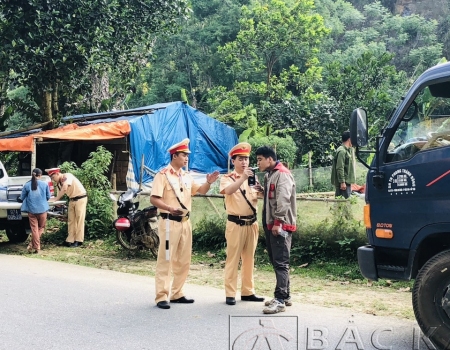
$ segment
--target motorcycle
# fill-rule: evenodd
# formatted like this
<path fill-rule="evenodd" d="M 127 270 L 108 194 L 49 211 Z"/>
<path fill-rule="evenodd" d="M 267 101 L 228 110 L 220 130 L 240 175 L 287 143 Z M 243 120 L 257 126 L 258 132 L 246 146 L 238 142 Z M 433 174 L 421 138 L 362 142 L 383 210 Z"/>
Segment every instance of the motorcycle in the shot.
<path fill-rule="evenodd" d="M 59 221 L 62 222 L 67 222 L 68 220 L 68 214 L 67 212 L 68 208 L 67 204 L 58 204 L 49 209 L 47 213 L 47 217 L 50 218 L 54 218 Z"/>
<path fill-rule="evenodd" d="M 117 214 L 118 218 L 113 222 L 113 226 L 116 230 L 117 240 L 122 247 L 132 252 L 142 249 L 148 249 L 156 259 L 159 246 L 157 208 L 154 206 L 147 207 L 142 210 L 138 210 L 139 206 L 139 202 L 134 201 L 140 191 L 136 192 L 130 189 L 123 193 L 117 197 L 110 193 L 110 198 L 117 203 Z"/>

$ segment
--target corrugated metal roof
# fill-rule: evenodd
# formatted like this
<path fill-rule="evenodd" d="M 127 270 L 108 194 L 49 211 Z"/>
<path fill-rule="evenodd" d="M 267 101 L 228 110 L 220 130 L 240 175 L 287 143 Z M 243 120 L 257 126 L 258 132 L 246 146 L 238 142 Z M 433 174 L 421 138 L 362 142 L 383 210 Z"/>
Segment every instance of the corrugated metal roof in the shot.
<path fill-rule="evenodd" d="M 116 111 L 112 111 L 97 113 L 83 114 L 63 117 L 62 120 L 65 123 L 71 122 L 76 123 L 83 121 L 100 120 L 99 122 L 103 122 L 102 120 L 108 118 L 118 120 L 117 118 L 143 115 L 144 114 L 150 114 L 159 109 L 164 109 L 173 104 L 178 102 L 169 102 L 167 103 L 161 103 L 132 109 Z"/>
<path fill-rule="evenodd" d="M 122 120 L 129 120 L 145 114 L 151 114 L 160 109 L 164 109 L 173 104 L 179 101 L 174 102 L 160 103 L 132 109 L 116 111 L 75 115 L 63 117 L 61 120 L 63 122 L 60 126 L 70 123 L 74 123 L 81 126 L 91 124 L 112 122 Z M 40 128 L 12 134 L 4 136 L 0 136 L 0 139 L 16 138 L 31 135 L 43 131 Z"/>

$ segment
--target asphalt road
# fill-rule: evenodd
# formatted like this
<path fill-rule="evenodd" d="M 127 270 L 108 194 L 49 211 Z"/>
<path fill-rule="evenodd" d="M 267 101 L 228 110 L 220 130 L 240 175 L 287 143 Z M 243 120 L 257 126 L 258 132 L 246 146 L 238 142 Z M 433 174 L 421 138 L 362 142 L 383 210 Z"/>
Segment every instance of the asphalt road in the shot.
<path fill-rule="evenodd" d="M 91 268 L 18 256 L 0 255 L 0 350 L 43 349 L 161 349 L 165 350 L 232 349 L 321 349 L 399 349 L 433 349 L 422 336 L 416 323 L 392 318 L 353 313 L 346 309 L 333 309 L 298 303 L 288 308 L 286 312 L 271 316 L 262 315 L 262 303 L 238 301 L 235 306 L 226 306 L 223 290 L 195 285 L 186 285 L 186 295 L 195 299 L 195 304 L 173 304 L 170 310 L 157 309 L 154 302 L 154 278 Z"/>

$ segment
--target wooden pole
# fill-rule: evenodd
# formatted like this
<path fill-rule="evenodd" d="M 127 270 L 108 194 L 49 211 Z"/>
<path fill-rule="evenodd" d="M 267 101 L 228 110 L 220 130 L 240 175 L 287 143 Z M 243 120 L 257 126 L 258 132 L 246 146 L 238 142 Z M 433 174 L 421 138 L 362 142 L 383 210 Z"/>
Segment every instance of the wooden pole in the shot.
<path fill-rule="evenodd" d="M 352 162 L 354 173 L 355 178 L 354 178 L 352 183 L 356 183 L 356 164 L 355 149 L 353 146 L 351 149 L 352 154 L 352 158 L 353 162 Z"/>
<path fill-rule="evenodd" d="M 31 172 L 36 168 L 36 140 L 34 137 L 32 140 L 32 148 L 31 161 L 31 165 L 30 174 L 31 176 Z"/>
<path fill-rule="evenodd" d="M 308 159 L 309 175 L 309 185 L 311 189 L 313 185 L 312 176 L 312 151 L 308 152 Z"/>
<path fill-rule="evenodd" d="M 111 182 L 113 192 L 114 191 L 116 191 L 116 173 L 113 173 L 111 177 Z M 113 208 L 113 218 L 117 218 L 117 201 L 114 201 Z"/>
<path fill-rule="evenodd" d="M 140 171 L 139 186 L 139 190 L 143 189 L 142 188 L 143 175 L 144 167 L 144 154 L 142 154 L 141 164 Z"/>
<path fill-rule="evenodd" d="M 111 167 L 110 178 L 111 184 L 113 181 L 113 175 L 114 177 L 114 181 L 116 181 L 116 173 L 114 171 L 116 160 L 117 154 L 117 150 L 114 150 L 114 152 Z M 116 185 L 116 184 L 114 184 L 113 187 L 114 190 Z"/>

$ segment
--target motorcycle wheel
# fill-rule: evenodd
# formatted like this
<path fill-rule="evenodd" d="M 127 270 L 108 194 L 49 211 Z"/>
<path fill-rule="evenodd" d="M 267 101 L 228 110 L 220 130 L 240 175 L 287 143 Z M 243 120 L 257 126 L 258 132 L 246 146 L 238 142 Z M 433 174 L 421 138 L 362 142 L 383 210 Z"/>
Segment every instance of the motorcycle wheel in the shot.
<path fill-rule="evenodd" d="M 117 239 L 120 245 L 124 248 L 131 251 L 134 251 L 138 249 L 138 246 L 132 243 L 131 242 L 129 236 L 128 236 L 126 231 L 116 231 L 116 233 Z"/>

